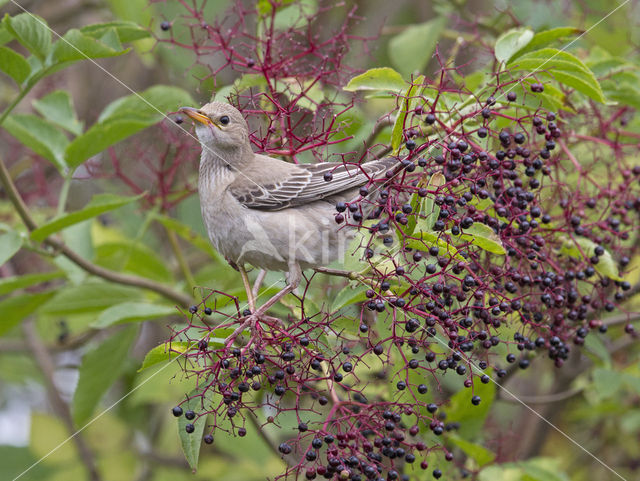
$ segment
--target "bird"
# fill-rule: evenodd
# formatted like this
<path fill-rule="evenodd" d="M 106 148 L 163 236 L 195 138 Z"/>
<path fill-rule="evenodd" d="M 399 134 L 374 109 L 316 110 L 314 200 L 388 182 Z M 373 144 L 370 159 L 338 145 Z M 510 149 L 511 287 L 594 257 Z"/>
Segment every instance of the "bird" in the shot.
<path fill-rule="evenodd" d="M 199 108 L 182 107 L 178 110 L 194 121 L 196 134 L 202 149 L 199 167 L 198 190 L 203 221 L 211 243 L 240 274 L 245 288 L 251 313 L 248 324 L 252 327 L 268 309 L 297 287 L 301 281 L 303 269 L 324 267 L 344 254 L 354 229 L 344 228 L 336 222 L 336 204 L 361 201 L 360 188 L 384 177 L 398 162 L 397 158 L 389 157 L 359 164 L 349 164 L 341 162 L 325 162 L 310 164 L 297 164 L 254 152 L 250 141 L 248 124 L 240 111 L 229 103 L 213 101 Z M 283 271 L 288 273 L 288 285 L 256 309 L 245 264 L 269 271 Z M 373 207 L 372 194 L 368 200 L 367 214 Z"/>

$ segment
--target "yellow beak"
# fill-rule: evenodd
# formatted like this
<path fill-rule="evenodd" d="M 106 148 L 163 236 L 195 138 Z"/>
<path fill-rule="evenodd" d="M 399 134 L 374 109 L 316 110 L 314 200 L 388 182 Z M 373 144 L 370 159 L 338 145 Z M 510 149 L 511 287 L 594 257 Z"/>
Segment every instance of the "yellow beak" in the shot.
<path fill-rule="evenodd" d="M 200 110 L 190 107 L 182 107 L 178 109 L 192 119 L 202 123 L 206 125 L 213 125 L 220 129 L 221 127 L 218 125 L 207 116 L 203 114 Z"/>

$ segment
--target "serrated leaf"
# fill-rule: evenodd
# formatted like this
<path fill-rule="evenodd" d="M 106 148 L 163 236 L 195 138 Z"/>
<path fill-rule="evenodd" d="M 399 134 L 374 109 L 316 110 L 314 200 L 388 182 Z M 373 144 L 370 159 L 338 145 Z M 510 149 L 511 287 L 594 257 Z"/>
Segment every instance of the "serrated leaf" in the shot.
<path fill-rule="evenodd" d="M 473 388 L 473 394 L 480 396 L 481 400 L 480 404 L 476 406 L 471 403 L 471 399 L 472 395 L 469 389 L 463 388 L 451 397 L 450 404 L 446 411 L 448 422 L 460 422 L 459 436 L 465 439 L 470 439 L 477 435 L 481 430 L 492 405 L 495 395 L 496 388 L 494 383 L 483 384 L 476 378 Z M 493 375 L 490 368 L 484 371 L 489 376 Z"/>
<path fill-rule="evenodd" d="M 31 66 L 23 56 L 9 48 L 1 46 L 0 49 L 0 70 L 8 75 L 20 86 L 31 73 Z"/>
<path fill-rule="evenodd" d="M 448 436 L 447 440 L 462 450 L 466 455 L 475 460 L 480 467 L 492 462 L 496 457 L 495 453 L 494 453 L 480 444 L 473 443 L 454 434 Z"/>
<path fill-rule="evenodd" d="M 138 372 L 163 362 L 173 359 L 193 350 L 198 349 L 198 341 L 177 341 L 169 342 L 169 341 L 155 347 L 148 351 Z M 213 347 L 220 348 L 224 346 L 226 341 L 226 337 L 232 334 L 234 329 L 228 328 L 223 329 L 217 329 L 213 332 L 217 337 L 208 337 L 202 338 L 207 341 L 209 347 Z"/>
<path fill-rule="evenodd" d="M 262 15 L 270 14 L 274 7 L 273 3 L 275 3 L 278 8 L 285 6 L 294 2 L 296 0 L 278 0 L 274 2 L 271 0 L 258 0 L 257 4 L 258 12 Z"/>
<path fill-rule="evenodd" d="M 469 242 L 489 252 L 500 255 L 506 255 L 506 251 L 498 235 L 488 225 L 477 222 L 470 227 L 463 230 L 463 233 L 458 236 L 451 236 Z"/>
<path fill-rule="evenodd" d="M 41 292 L 43 293 L 17 295 L 0 301 L 0 311 L 2 314 L 0 317 L 0 337 L 6 333 L 28 316 L 34 312 L 44 303 L 54 296 L 54 292 Z"/>
<path fill-rule="evenodd" d="M 560 39 L 579 35 L 583 33 L 583 30 L 573 27 L 558 27 L 555 28 L 535 33 L 532 39 L 523 47 L 514 54 L 510 59 L 515 59 L 523 54 L 549 45 L 555 41 Z"/>
<path fill-rule="evenodd" d="M 70 94 L 64 90 L 57 90 L 39 99 L 33 101 L 33 108 L 37 111 L 44 117 L 51 122 L 63 128 L 76 135 L 82 134 L 82 124 L 78 119 L 75 112 Z"/>
<path fill-rule="evenodd" d="M 162 120 L 166 112 L 175 111 L 182 105 L 189 105 L 194 103 L 193 99 L 185 90 L 175 87 L 159 85 L 150 88 L 141 93 L 120 98 L 107 106 L 100 115 L 98 121 L 83 134 L 72 141 L 66 151 L 67 161 L 71 167 L 76 167 L 92 156 L 101 152 L 110 146 Z"/>
<path fill-rule="evenodd" d="M 416 235 L 417 239 L 410 238 L 405 240 L 404 245 L 406 247 L 422 251 L 427 250 L 432 246 L 437 246 L 440 250 L 444 251 L 443 254 L 461 261 L 467 260 L 459 253 L 459 249 L 455 246 L 447 242 L 443 239 L 437 236 L 434 232 L 426 231 L 421 231 Z"/>
<path fill-rule="evenodd" d="M 120 375 L 128 358 L 127 354 L 137 336 L 139 326 L 129 326 L 110 337 L 96 348 L 84 355 L 79 371 L 78 384 L 74 393 L 72 408 L 73 419 L 76 427 L 82 427 L 91 417 L 97 405 L 103 396 Z"/>
<path fill-rule="evenodd" d="M 367 298 L 365 294 L 367 289 L 363 286 L 359 285 L 354 288 L 352 285 L 346 285 L 333 299 L 330 311 L 334 312 L 346 306 L 359 302 L 365 301 Z"/>
<path fill-rule="evenodd" d="M 595 100 L 602 103 L 606 101 L 600 85 L 592 72 L 575 56 L 567 52 L 552 48 L 546 48 L 527 53 L 509 63 L 507 67 L 512 69 L 523 70 L 534 72 L 539 75 L 544 74 L 550 76 L 559 82 L 569 86 Z"/>
<path fill-rule="evenodd" d="M 107 37 L 100 39 L 87 35 L 76 29 L 69 29 L 62 38 L 55 43 L 52 56 L 55 62 L 60 63 L 71 62 L 88 59 L 105 58 L 117 56 L 127 53 L 130 49 L 124 49 L 120 43 L 116 33 L 113 30 L 111 36 L 106 33 Z"/>
<path fill-rule="evenodd" d="M 51 47 L 51 33 L 44 19 L 31 13 L 22 13 L 12 17 L 6 14 L 3 20 L 3 26 L 15 39 L 39 59 L 43 62 L 47 56 Z"/>
<path fill-rule="evenodd" d="M 208 254 L 213 259 L 221 262 L 225 261 L 222 257 L 212 246 L 209 240 L 197 233 L 187 225 L 182 223 L 176 219 L 165 216 L 156 213 L 153 218 L 167 228 L 173 231 L 185 240 Z"/>
<path fill-rule="evenodd" d="M 0 267 L 19 251 L 23 244 L 24 240 L 22 236 L 18 232 L 12 231 L 0 234 Z"/>
<path fill-rule="evenodd" d="M 389 67 L 383 67 L 370 69 L 363 73 L 352 78 L 343 89 L 347 91 L 372 90 L 383 90 L 396 92 L 400 92 L 406 88 L 406 83 L 403 79 L 401 74 Z"/>
<path fill-rule="evenodd" d="M 407 89 L 402 98 L 401 106 L 394 123 L 391 134 L 391 145 L 394 153 L 397 153 L 404 138 L 404 125 L 408 114 L 412 109 L 412 104 L 416 101 L 412 98 L 424 80 L 424 76 L 419 76 L 414 81 Z"/>
<path fill-rule="evenodd" d="M 62 216 L 54 219 L 42 225 L 31 233 L 31 238 L 36 241 L 42 241 L 52 234 L 61 230 L 69 226 L 97 216 L 136 201 L 140 199 L 144 194 L 132 197 L 123 197 L 112 194 L 96 194 L 87 205 L 82 209 Z"/>
<path fill-rule="evenodd" d="M 574 109 L 566 102 L 566 96 L 560 89 L 548 81 L 544 86 L 544 91 L 533 93 L 529 90 L 526 93 L 526 95 L 521 95 L 522 101 L 522 105 L 536 111 L 542 108 L 549 111 L 557 112 L 563 110 L 574 113 Z M 513 88 L 516 89 L 520 88 L 524 85 L 530 85 L 538 81 L 530 76 L 523 80 L 523 84 Z"/>
<path fill-rule="evenodd" d="M 139 302 L 126 302 L 114 305 L 104 310 L 98 317 L 95 322 L 90 325 L 94 328 L 101 329 L 116 324 L 145 321 L 177 314 L 177 310 L 174 306 Z"/>
<path fill-rule="evenodd" d="M 588 260 L 595 255 L 595 249 L 599 245 L 587 238 L 580 237 L 573 239 L 562 236 L 560 239 L 562 243 L 559 250 L 561 254 L 564 254 L 580 260 Z M 613 280 L 621 281 L 625 280 L 619 276 L 616 263 L 609 251 L 605 248 L 603 256 L 599 256 L 599 263 L 592 265 L 596 271 L 605 277 L 609 277 Z"/>
<path fill-rule="evenodd" d="M 91 281 L 75 286 L 66 286 L 55 294 L 50 300 L 37 306 L 40 314 L 55 316 L 101 311 L 113 305 L 129 300 L 134 300 L 140 297 L 140 291 L 128 286 L 122 286 L 105 282 Z"/>
<path fill-rule="evenodd" d="M 100 241 L 96 242 L 94 259 L 95 263 L 106 268 L 118 271 L 126 272 L 153 279 L 157 281 L 169 283 L 173 283 L 173 276 L 166 262 L 158 253 L 143 243 L 133 240 L 125 240 L 123 241 L 107 242 Z"/>
<path fill-rule="evenodd" d="M 415 223 L 411 231 L 410 236 L 417 229 L 422 232 L 431 232 L 434 224 L 438 218 L 440 211 L 440 207 L 434 203 L 434 194 L 428 194 L 423 198 L 419 197 L 417 193 L 414 194 L 417 205 L 414 211 L 418 214 L 410 219 L 409 226 L 412 218 Z M 443 173 L 437 172 L 428 178 L 429 179 L 425 186 L 420 184 L 416 187 L 425 187 L 428 189 L 435 190 L 447 183 Z"/>
<path fill-rule="evenodd" d="M 193 470 L 197 470 L 200 448 L 202 441 L 202 436 L 206 423 L 207 416 L 204 415 L 193 421 L 189 421 L 184 416 L 180 416 L 177 423 L 178 433 L 183 451 L 189 465 Z M 200 393 L 202 389 L 196 388 L 187 396 L 188 400 L 180 406 L 184 411 L 191 410 L 198 413 L 202 410 Z M 194 432 L 190 433 L 186 433 L 185 426 L 189 423 L 194 424 L 195 428 Z"/>
<path fill-rule="evenodd" d="M 65 277 L 64 272 L 60 271 L 34 274 L 28 274 L 20 276 L 14 276 L 2 278 L 0 280 L 0 295 L 4 295 L 19 289 L 21 289 L 38 284 Z"/>
<path fill-rule="evenodd" d="M 151 37 L 151 33 L 134 22 L 128 21 L 112 21 L 114 22 L 99 23 L 90 25 L 80 28 L 80 32 L 84 34 L 98 39 L 102 37 L 109 31 L 114 31 L 117 35 L 120 42 L 125 43 Z"/>
<path fill-rule="evenodd" d="M 412 73 L 423 70 L 431 59 L 440 35 L 448 23 L 448 18 L 444 16 L 439 16 L 427 22 L 419 24 L 407 26 L 401 33 L 391 38 L 388 44 L 388 53 L 392 64 L 401 74 L 408 77 Z"/>
<path fill-rule="evenodd" d="M 506 63 L 513 57 L 515 53 L 524 48 L 534 37 L 534 32 L 529 28 L 516 28 L 503 33 L 496 41 L 494 52 L 496 59 L 500 62 Z"/>
<path fill-rule="evenodd" d="M 167 342 L 159 345 L 153 348 L 146 354 L 142 364 L 138 371 L 141 371 L 155 365 L 178 357 L 192 349 L 196 349 L 198 345 L 197 342 L 191 341 L 176 341 L 174 342 Z"/>
<path fill-rule="evenodd" d="M 296 0 L 294 4 L 282 8 L 278 8 L 273 19 L 273 25 L 275 29 L 285 30 L 290 29 L 298 29 L 306 25 L 307 19 L 315 15 L 318 9 L 318 5 L 317 0 Z"/>
<path fill-rule="evenodd" d="M 59 131 L 56 127 L 47 121 L 37 116 L 26 114 L 11 115 L 5 119 L 3 126 L 6 130 L 23 144 L 31 149 L 37 154 L 51 161 L 60 172 L 65 172 L 67 168 L 64 157 L 65 148 L 69 145 L 69 141 L 63 133 Z"/>

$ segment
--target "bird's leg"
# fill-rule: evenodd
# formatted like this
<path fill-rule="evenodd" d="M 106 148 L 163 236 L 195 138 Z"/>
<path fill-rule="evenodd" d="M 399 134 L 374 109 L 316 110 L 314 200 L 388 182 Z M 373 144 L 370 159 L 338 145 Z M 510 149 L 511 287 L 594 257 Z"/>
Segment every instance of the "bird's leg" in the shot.
<path fill-rule="evenodd" d="M 265 277 L 266 277 L 267 271 L 263 269 L 261 269 L 255 281 L 252 291 L 254 298 L 254 299 L 258 297 L 259 290 Z"/>
<path fill-rule="evenodd" d="M 269 308 L 279 301 L 285 296 L 297 288 L 302 278 L 302 272 L 300 266 L 296 263 L 294 263 L 289 266 L 289 281 L 287 286 L 273 296 L 256 310 L 252 311 L 252 315 L 247 319 L 250 320 L 251 328 L 255 328 L 256 323 L 264 314 Z"/>
<path fill-rule="evenodd" d="M 249 280 L 248 275 L 243 265 L 238 267 L 247 296 L 247 300 L 251 313 L 255 312 L 255 296 L 252 289 L 251 284 Z"/>
<path fill-rule="evenodd" d="M 242 278 L 248 296 L 251 313 L 249 316 L 244 317 L 242 322 L 226 340 L 226 346 L 232 345 L 235 340 L 245 329 L 249 328 L 253 334 L 255 331 L 256 325 L 259 320 L 264 317 L 264 313 L 273 305 L 285 296 L 297 288 L 302 278 L 302 272 L 300 267 L 297 263 L 289 266 L 289 281 L 288 285 L 276 294 L 255 311 L 255 299 L 253 295 L 246 271 L 243 266 L 238 268 Z M 282 322 L 278 319 L 270 318 L 277 322 Z"/>

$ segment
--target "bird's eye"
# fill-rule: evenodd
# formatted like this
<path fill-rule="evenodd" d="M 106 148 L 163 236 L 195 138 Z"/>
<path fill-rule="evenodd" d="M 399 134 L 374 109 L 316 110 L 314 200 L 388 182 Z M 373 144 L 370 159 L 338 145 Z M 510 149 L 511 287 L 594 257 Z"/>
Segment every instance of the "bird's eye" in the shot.
<path fill-rule="evenodd" d="M 221 124 L 225 125 L 229 124 L 230 120 L 228 116 L 224 115 L 226 116 L 219 117 L 221 118 L 219 120 Z"/>

